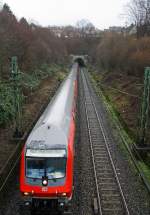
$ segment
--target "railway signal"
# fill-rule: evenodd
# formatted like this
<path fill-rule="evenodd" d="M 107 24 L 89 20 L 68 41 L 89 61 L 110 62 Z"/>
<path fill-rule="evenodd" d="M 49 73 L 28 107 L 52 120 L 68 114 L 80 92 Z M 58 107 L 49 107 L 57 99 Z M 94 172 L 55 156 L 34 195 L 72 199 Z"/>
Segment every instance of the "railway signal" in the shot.
<path fill-rule="evenodd" d="M 14 137 L 18 137 L 22 136 L 22 98 L 23 98 L 20 87 L 20 74 L 18 66 L 17 57 L 15 56 L 11 58 L 11 73 L 12 85 L 14 98 L 13 102 L 14 108 L 14 124 L 15 129 L 14 133 Z"/>

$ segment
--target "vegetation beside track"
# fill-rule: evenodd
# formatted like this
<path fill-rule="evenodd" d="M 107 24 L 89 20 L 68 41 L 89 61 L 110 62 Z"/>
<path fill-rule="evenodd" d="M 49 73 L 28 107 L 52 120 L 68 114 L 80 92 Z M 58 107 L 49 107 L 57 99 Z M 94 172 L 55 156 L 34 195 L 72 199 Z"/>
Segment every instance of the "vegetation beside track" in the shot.
<path fill-rule="evenodd" d="M 95 89 L 98 95 L 102 98 L 105 105 L 109 113 L 111 118 L 113 121 L 113 123 L 117 129 L 117 133 L 119 134 L 121 141 L 120 145 L 120 149 L 125 153 L 130 163 L 132 163 L 132 158 L 133 160 L 134 159 L 137 166 L 137 170 L 138 168 L 145 179 L 145 182 L 147 182 L 149 187 L 150 187 L 150 166 L 148 165 L 149 157 L 144 161 L 141 159 L 133 155 L 132 151 L 133 144 L 136 144 L 136 135 L 134 132 L 134 130 L 131 130 L 127 123 L 122 116 L 121 112 L 117 105 L 121 105 L 116 102 L 115 102 L 112 96 L 113 94 L 113 92 L 107 88 L 103 87 L 105 85 L 99 84 L 101 83 L 103 78 L 103 74 L 98 74 L 95 72 L 90 72 L 91 79 Z M 118 103 L 120 102 L 118 99 Z"/>
<path fill-rule="evenodd" d="M 44 79 L 49 78 L 53 79 L 54 78 L 59 79 L 57 80 L 61 82 L 61 81 L 64 77 L 63 73 L 58 72 L 62 70 L 61 66 L 53 64 L 54 65 L 47 66 L 49 65 L 43 65 L 42 70 L 37 70 L 32 73 L 28 74 L 24 73 L 20 73 L 19 76 L 18 81 L 18 85 L 20 86 L 22 94 L 21 96 L 23 97 L 25 103 L 28 96 L 36 91 Z M 12 120 L 15 116 L 15 112 L 13 102 L 14 104 L 14 97 L 13 90 L 12 81 L 10 78 L 7 82 L 1 81 L 0 84 L 0 101 L 1 99 L 0 108 L 0 126 L 7 126 Z"/>
<path fill-rule="evenodd" d="M 53 65 L 50 69 L 52 71 L 51 75 L 47 75 L 44 79 L 44 77 L 38 79 L 39 81 L 38 85 L 31 90 L 29 87 L 24 88 L 24 93 L 25 99 L 24 97 L 23 112 L 23 116 L 22 120 L 23 124 L 23 129 L 25 133 L 29 128 L 31 124 L 35 121 L 35 119 L 42 108 L 50 99 L 53 96 L 57 89 L 60 84 L 65 77 L 68 71 L 61 66 L 57 65 Z M 0 171 L 3 166 L 5 162 L 9 159 L 9 157 L 17 145 L 12 141 L 14 125 L 12 120 L 8 119 L 10 120 L 5 122 L 5 127 L 3 126 L 0 127 Z"/>

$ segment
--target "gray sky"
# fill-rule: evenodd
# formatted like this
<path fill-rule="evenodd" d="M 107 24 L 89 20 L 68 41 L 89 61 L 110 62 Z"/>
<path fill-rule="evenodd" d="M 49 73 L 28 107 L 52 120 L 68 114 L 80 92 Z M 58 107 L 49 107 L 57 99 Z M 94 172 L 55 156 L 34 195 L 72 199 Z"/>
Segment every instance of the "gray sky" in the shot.
<path fill-rule="evenodd" d="M 114 25 L 116 26 L 121 25 L 125 25 L 125 20 L 120 16 L 124 11 L 124 7 L 129 0 L 41 0 L 2 0 L 3 3 L 7 3 L 18 18 L 24 17 L 28 20 L 32 20 L 32 19 L 36 21 L 40 24 L 45 26 L 50 25 L 69 25 L 67 24 L 75 25 L 78 20 L 83 19 L 87 19 L 91 21 L 95 26 L 101 29 L 107 28 Z"/>

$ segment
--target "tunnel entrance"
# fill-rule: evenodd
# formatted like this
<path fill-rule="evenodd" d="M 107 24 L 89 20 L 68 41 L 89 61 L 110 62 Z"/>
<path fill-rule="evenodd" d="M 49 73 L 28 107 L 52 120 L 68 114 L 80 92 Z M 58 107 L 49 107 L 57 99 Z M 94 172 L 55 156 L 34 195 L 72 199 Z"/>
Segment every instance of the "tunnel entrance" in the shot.
<path fill-rule="evenodd" d="M 84 60 L 81 58 L 76 58 L 75 60 L 76 64 L 77 62 L 80 67 L 85 67 L 86 66 Z"/>

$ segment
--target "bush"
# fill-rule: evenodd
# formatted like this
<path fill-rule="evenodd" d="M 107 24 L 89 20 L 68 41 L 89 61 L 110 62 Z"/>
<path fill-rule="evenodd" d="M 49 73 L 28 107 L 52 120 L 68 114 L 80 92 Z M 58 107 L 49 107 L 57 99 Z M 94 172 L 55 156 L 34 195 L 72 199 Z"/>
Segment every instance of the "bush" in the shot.
<path fill-rule="evenodd" d="M 28 90 L 28 88 L 32 91 L 34 89 L 39 85 L 40 81 L 37 75 L 34 74 L 36 73 L 29 74 L 31 75 L 24 73 L 22 73 L 21 78 L 21 83 L 22 87 L 27 88 Z"/>
<path fill-rule="evenodd" d="M 13 99 L 13 93 L 11 87 L 6 84 L 2 84 L 0 81 L 0 102 L 1 100 L 0 105 L 0 125 L 4 125 L 8 122 L 13 119 L 15 112 L 13 102 L 14 102 Z"/>
<path fill-rule="evenodd" d="M 100 67 L 101 67 L 106 70 L 118 70 L 122 72 L 128 72 L 129 75 L 143 76 L 144 69 L 146 66 L 150 66 L 150 37 L 145 37 L 138 39 L 132 36 L 124 36 L 123 34 L 119 35 L 114 33 L 107 33 L 103 39 L 101 41 L 98 46 L 96 54 L 97 61 Z"/>
<path fill-rule="evenodd" d="M 55 76 L 60 82 L 64 79 L 64 75 L 65 76 L 63 72 L 60 72 L 60 66 L 54 64 L 50 66 L 44 64 L 42 68 L 41 66 L 41 69 L 35 71 L 29 74 L 27 73 L 21 73 L 20 71 L 20 75 L 18 77 L 18 81 L 17 83 L 23 92 L 26 96 L 31 92 L 36 89 L 39 85 L 42 79 L 46 78 L 49 76 L 55 75 Z M 15 117 L 14 100 L 13 87 L 12 89 L 11 81 L 9 81 L 9 84 L 6 84 L 2 82 L 0 82 L 0 125 L 4 125 L 10 121 Z M 20 104 L 22 107 L 24 97 L 19 93 L 18 94 L 17 100 L 18 99 L 20 100 Z"/>

